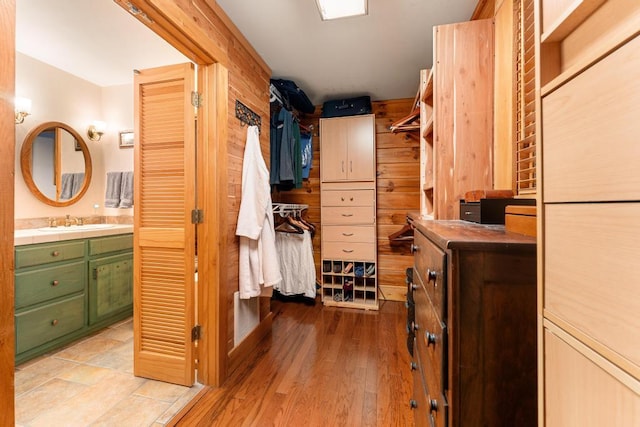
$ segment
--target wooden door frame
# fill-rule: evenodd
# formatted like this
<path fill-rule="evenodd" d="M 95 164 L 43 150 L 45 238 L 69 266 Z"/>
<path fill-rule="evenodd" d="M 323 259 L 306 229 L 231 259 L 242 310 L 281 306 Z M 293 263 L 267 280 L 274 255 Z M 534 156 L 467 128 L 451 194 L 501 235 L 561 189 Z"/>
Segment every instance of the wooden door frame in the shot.
<path fill-rule="evenodd" d="M 226 53 L 217 43 L 206 36 L 189 15 L 173 0 L 140 0 L 136 2 L 138 13 L 133 16 L 198 65 L 198 90 L 202 95 L 197 121 L 197 178 L 198 208 L 203 210 L 204 216 L 203 223 L 198 225 L 198 264 L 197 303 L 198 319 L 202 332 L 198 347 L 198 382 L 205 385 L 218 386 L 226 376 L 225 332 L 227 327 L 225 298 L 220 286 L 226 279 L 226 256 L 222 247 L 227 240 L 226 198 L 227 178 L 226 166 L 228 115 L 228 71 L 225 65 L 229 61 Z M 128 0 L 115 0 L 125 10 L 129 11 Z"/>

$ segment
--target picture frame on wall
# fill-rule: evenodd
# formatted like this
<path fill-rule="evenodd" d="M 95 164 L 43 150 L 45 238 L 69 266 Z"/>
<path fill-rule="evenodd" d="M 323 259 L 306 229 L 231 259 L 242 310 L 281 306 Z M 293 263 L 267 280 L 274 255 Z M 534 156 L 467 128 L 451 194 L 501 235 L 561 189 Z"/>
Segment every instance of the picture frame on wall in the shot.
<path fill-rule="evenodd" d="M 119 148 L 133 148 L 134 146 L 134 132 L 132 131 L 121 131 L 119 134 Z"/>

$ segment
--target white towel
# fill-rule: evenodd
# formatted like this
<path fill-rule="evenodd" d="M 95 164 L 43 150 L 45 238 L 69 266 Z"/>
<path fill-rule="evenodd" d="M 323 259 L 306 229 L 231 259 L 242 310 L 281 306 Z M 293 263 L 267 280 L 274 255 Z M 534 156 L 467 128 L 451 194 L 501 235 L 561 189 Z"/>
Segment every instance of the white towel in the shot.
<path fill-rule="evenodd" d="M 120 197 L 118 208 L 131 208 L 133 205 L 133 172 L 129 171 L 130 172 L 123 172 L 122 175 Z"/>
<path fill-rule="evenodd" d="M 122 182 L 123 172 L 108 172 L 107 175 L 106 191 L 105 196 L 105 202 L 104 206 L 108 208 L 115 208 L 119 207 L 120 203 L 121 190 L 122 186 Z"/>

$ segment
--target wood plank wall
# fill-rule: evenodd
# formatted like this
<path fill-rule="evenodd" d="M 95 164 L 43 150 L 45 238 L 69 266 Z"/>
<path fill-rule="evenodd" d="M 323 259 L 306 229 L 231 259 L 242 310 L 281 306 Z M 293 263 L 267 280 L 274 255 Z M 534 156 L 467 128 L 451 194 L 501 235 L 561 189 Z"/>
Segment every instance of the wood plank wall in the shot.
<path fill-rule="evenodd" d="M 398 99 L 372 103 L 373 112 L 376 116 L 377 200 L 377 211 L 378 283 L 381 289 L 380 297 L 391 300 L 404 301 L 406 297 L 405 270 L 413 265 L 413 258 L 409 251 L 410 243 L 405 243 L 395 246 L 390 245 L 388 236 L 401 228 L 406 222 L 407 211 L 418 211 L 420 202 L 419 187 L 419 139 L 417 133 L 391 133 L 389 126 L 395 121 L 409 114 L 414 99 Z M 322 109 L 319 105 L 313 115 L 300 115 L 300 123 L 313 126 L 313 162 L 309 180 L 305 180 L 301 189 L 273 193 L 273 200 L 288 203 L 298 203 L 310 205 L 304 217 L 317 226 L 319 231 L 313 240 L 316 271 L 319 279 L 321 255 L 320 250 L 320 175 L 319 120 Z"/>

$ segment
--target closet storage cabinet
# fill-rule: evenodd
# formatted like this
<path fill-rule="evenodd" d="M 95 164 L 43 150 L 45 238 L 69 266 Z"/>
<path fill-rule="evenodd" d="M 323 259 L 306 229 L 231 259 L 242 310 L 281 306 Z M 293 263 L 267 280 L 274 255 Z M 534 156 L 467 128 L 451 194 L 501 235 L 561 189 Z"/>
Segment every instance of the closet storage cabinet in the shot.
<path fill-rule="evenodd" d="M 542 249 L 539 259 L 542 276 L 539 282 L 540 354 L 541 424 L 549 427 L 581 425 L 640 425 L 640 300 L 639 276 L 640 230 L 636 222 L 640 211 L 640 152 L 637 144 L 640 125 L 640 3 L 617 0 L 583 2 L 537 0 L 537 49 L 540 53 L 539 62 L 538 89 L 541 115 L 538 145 L 542 153 L 541 213 L 539 217 Z"/>
<path fill-rule="evenodd" d="M 22 362 L 67 344 L 98 329 L 131 315 L 132 305 L 131 295 L 132 289 L 132 234 L 119 235 L 27 245 L 15 246 L 15 317 L 16 363 Z"/>
<path fill-rule="evenodd" d="M 449 426 L 462 427 L 485 426 L 536 426 L 536 245 L 533 237 L 504 232 L 504 226 L 487 226 L 458 221 L 420 220 L 417 215 L 411 215 L 414 227 L 414 263 L 413 282 L 408 286 L 414 300 L 415 319 L 407 331 L 414 334 L 412 370 L 414 381 L 414 392 L 411 402 L 416 426 Z"/>
<path fill-rule="evenodd" d="M 375 120 L 375 115 L 356 116 L 320 119 L 321 216 L 322 232 L 321 246 L 322 258 L 322 298 L 323 304 L 368 309 L 378 309 L 376 266 L 377 254 L 376 233 Z"/>

